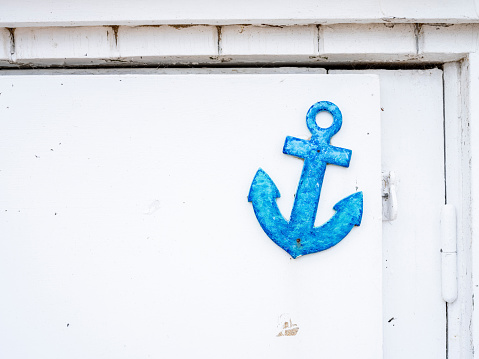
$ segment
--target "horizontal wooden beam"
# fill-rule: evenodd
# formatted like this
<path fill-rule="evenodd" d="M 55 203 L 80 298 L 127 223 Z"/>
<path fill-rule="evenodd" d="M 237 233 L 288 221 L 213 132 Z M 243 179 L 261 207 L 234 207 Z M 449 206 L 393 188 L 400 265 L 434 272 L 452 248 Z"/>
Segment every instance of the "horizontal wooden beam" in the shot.
<path fill-rule="evenodd" d="M 470 53 L 476 52 L 479 46 L 479 24 L 436 25 L 414 24 L 357 24 L 282 26 L 281 27 L 244 25 L 216 26 L 208 25 L 114 26 L 0 28 L 0 67 L 33 67 L 142 66 L 272 64 L 301 64 L 314 66 L 331 64 L 364 63 L 441 63 L 460 60 Z"/>

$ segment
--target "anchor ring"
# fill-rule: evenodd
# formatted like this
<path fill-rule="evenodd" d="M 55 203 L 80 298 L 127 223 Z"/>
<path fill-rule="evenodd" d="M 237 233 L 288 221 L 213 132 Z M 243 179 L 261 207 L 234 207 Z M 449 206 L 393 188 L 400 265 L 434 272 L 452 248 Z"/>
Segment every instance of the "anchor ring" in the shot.
<path fill-rule="evenodd" d="M 337 105 L 331 102 L 327 101 L 319 101 L 310 107 L 306 116 L 306 123 L 308 128 L 313 136 L 318 136 L 328 140 L 339 131 L 342 125 L 342 115 Z M 333 117 L 333 121 L 330 127 L 324 128 L 321 127 L 317 124 L 316 119 L 317 114 L 322 111 L 326 111 L 330 113 Z"/>

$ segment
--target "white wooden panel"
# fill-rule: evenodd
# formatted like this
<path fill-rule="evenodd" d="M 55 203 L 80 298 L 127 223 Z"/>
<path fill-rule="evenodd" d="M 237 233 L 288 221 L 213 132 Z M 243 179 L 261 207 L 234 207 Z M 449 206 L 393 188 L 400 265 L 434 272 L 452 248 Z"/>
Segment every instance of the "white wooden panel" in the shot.
<path fill-rule="evenodd" d="M 405 2 L 368 0 L 339 2 L 335 0 L 317 0 L 277 1 L 273 4 L 267 1 L 247 0 L 240 2 L 227 2 L 219 0 L 198 1 L 186 0 L 169 1 L 139 0 L 134 5 L 128 0 L 79 1 L 73 0 L 18 0 L 14 1 L 3 1 L 0 13 L 0 25 L 5 27 L 59 25 L 57 26 L 86 25 L 147 25 L 170 24 L 265 24 L 288 25 L 317 23 L 360 22 L 364 23 L 396 21 L 418 23 L 429 22 L 433 23 L 478 21 L 474 0 L 445 1 L 428 0 L 419 2 L 411 0 Z"/>
<path fill-rule="evenodd" d="M 423 25 L 421 28 L 419 45 L 421 53 L 441 53 L 445 52 L 458 53 L 464 53 L 474 52 L 477 50 L 479 42 L 479 26 L 475 24 L 463 24 L 459 25 L 446 26 L 436 25 Z"/>
<path fill-rule="evenodd" d="M 221 36 L 221 47 L 222 55 L 308 55 L 313 56 L 318 54 L 318 27 L 313 25 L 311 26 L 277 27 L 237 26 L 226 26 L 222 27 Z"/>
<path fill-rule="evenodd" d="M 0 280 L 2 291 L 0 346 L 8 358 L 94 357 L 99 358 L 163 357 L 254 358 L 382 358 L 380 146 L 378 81 L 376 76 L 278 75 L 107 75 L 1 76 L 0 120 L 0 186 L 5 194 L 0 197 Z M 343 110 L 343 126 L 331 144 L 354 149 L 350 168 L 328 166 L 320 203 L 318 221 L 330 218 L 334 203 L 359 189 L 365 193 L 364 220 L 340 243 L 330 250 L 293 260 L 266 237 L 257 222 L 247 196 L 254 173 L 260 165 L 272 176 L 283 196 L 277 203 L 285 214 L 290 212 L 303 161 L 281 153 L 286 135 L 309 138 L 304 116 L 311 103 L 325 99 L 335 102 Z M 297 336 L 277 338 L 279 322 L 290 319 L 300 327 Z"/>
<path fill-rule="evenodd" d="M 176 56 L 185 56 L 190 55 L 203 56 L 207 55 L 212 56 L 218 55 L 218 31 L 216 27 L 212 26 L 205 26 L 177 27 L 170 26 L 150 27 L 127 27 L 121 26 L 118 31 L 118 46 L 121 57 Z"/>
<path fill-rule="evenodd" d="M 441 294 L 440 215 L 445 197 L 444 186 L 443 129 L 443 98 L 442 71 L 435 69 L 423 71 L 357 71 L 361 73 L 372 73 L 380 75 L 381 91 L 382 153 L 383 171 L 395 171 L 397 179 L 398 218 L 392 222 L 383 222 L 383 255 L 384 341 L 385 359 L 421 358 L 446 358 L 446 306 Z M 338 73 L 350 73 L 345 70 Z"/>
<path fill-rule="evenodd" d="M 321 54 L 362 54 L 375 53 L 394 54 L 398 55 L 405 54 L 416 54 L 416 40 L 414 30 L 414 25 L 404 24 L 398 24 L 394 25 L 386 24 L 349 25 L 320 26 L 320 50 Z"/>
<path fill-rule="evenodd" d="M 24 29 L 20 28 L 15 30 L 15 58 L 19 61 L 34 61 L 37 59 L 51 59 L 53 63 L 63 64 L 64 59 L 88 62 L 90 59 L 107 58 L 112 57 L 113 52 L 115 45 L 115 38 L 113 30 L 108 27 L 78 27 L 68 28 L 54 28 Z"/>

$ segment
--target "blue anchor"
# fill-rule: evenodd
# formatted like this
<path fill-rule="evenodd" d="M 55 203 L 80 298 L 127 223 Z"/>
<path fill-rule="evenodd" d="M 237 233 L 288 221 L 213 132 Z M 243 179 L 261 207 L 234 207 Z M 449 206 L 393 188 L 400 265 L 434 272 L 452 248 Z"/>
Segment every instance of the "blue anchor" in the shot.
<path fill-rule="evenodd" d="M 279 246 L 294 258 L 300 256 L 325 250 L 337 244 L 351 231 L 353 227 L 361 224 L 363 208 L 363 196 L 362 192 L 355 193 L 339 201 L 333 208 L 336 212 L 329 221 L 319 227 L 314 226 L 322 185 L 327 164 L 333 164 L 345 167 L 349 167 L 352 152 L 351 150 L 330 145 L 331 137 L 340 130 L 342 123 L 342 114 L 336 105 L 327 101 L 321 101 L 311 106 L 306 117 L 306 124 L 312 135 L 310 141 L 287 136 L 284 144 L 283 153 L 305 159 L 289 223 L 284 219 L 275 200 L 281 196 L 276 186 L 267 173 L 260 168 L 254 177 L 247 200 L 252 203 L 255 214 L 265 233 Z M 328 111 L 333 117 L 333 124 L 327 128 L 320 128 L 316 122 L 316 115 L 321 111 Z"/>

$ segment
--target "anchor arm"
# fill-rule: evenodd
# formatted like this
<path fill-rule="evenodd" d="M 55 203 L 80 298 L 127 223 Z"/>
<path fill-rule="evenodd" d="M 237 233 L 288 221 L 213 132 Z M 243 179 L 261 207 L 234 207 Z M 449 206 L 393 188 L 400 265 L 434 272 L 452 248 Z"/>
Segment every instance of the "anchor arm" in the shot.
<path fill-rule="evenodd" d="M 297 138 L 291 136 L 287 136 L 285 142 L 283 149 L 283 153 L 301 158 L 306 158 L 312 149 L 312 145 L 311 145 L 310 141 Z"/>
<path fill-rule="evenodd" d="M 350 159 L 351 161 L 352 152 L 351 150 L 339 147 L 329 145 L 327 146 L 322 146 L 321 150 L 322 154 L 321 159 L 328 163 L 337 165 L 345 167 L 349 167 Z"/>
<path fill-rule="evenodd" d="M 283 153 L 301 158 L 305 158 L 315 153 L 320 153 L 319 157 L 324 162 L 341 166 L 348 167 L 351 159 L 352 154 L 351 150 L 322 143 L 318 143 L 315 141 L 305 140 L 297 138 L 287 135 L 283 149 Z"/>
<path fill-rule="evenodd" d="M 339 201 L 333 208 L 336 212 L 330 220 L 323 225 L 312 229 L 308 235 L 304 236 L 301 242 L 302 246 L 299 255 L 303 255 L 320 251 L 325 250 L 337 244 L 351 231 L 354 226 L 359 226 L 362 220 L 363 206 L 363 192 L 357 192 Z"/>

